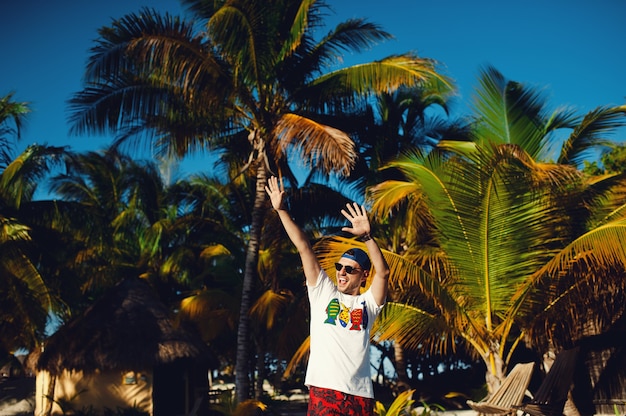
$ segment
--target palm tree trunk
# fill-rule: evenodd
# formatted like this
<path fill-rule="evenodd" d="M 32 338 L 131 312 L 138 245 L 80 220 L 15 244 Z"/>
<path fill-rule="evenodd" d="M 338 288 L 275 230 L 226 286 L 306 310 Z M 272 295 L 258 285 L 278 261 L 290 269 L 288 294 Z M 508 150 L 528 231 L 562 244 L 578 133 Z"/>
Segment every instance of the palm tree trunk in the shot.
<path fill-rule="evenodd" d="M 53 408 L 55 401 L 55 391 L 57 376 L 49 373 L 50 377 L 47 394 L 45 396 L 47 400 L 46 402 L 46 408 L 43 415 L 50 416 L 52 413 Z"/>
<path fill-rule="evenodd" d="M 263 152 L 258 152 L 256 158 L 256 184 L 255 197 L 250 232 L 250 239 L 248 244 L 246 257 L 237 338 L 237 348 L 235 373 L 236 391 L 238 404 L 251 398 L 250 383 L 251 385 L 250 374 L 249 343 L 250 333 L 249 322 L 250 324 L 249 311 L 251 304 L 251 300 L 257 278 L 257 265 L 262 221 L 264 214 L 266 203 L 265 187 L 267 180 Z"/>
<path fill-rule="evenodd" d="M 491 347 L 490 353 L 485 360 L 486 368 L 486 382 L 490 398 L 498 389 L 505 377 L 504 370 L 504 361 L 497 351 L 498 344 L 494 342 Z"/>
<path fill-rule="evenodd" d="M 396 341 L 393 343 L 394 355 L 394 360 L 395 368 L 397 376 L 397 387 L 398 391 L 404 391 L 410 388 L 410 381 L 406 369 L 406 362 L 404 356 L 404 349 L 400 343 Z"/>
<path fill-rule="evenodd" d="M 266 367 L 265 362 L 265 355 L 263 349 L 263 345 L 265 345 L 265 337 L 259 337 L 256 344 L 257 350 L 256 369 L 257 379 L 255 383 L 255 400 L 261 400 L 264 394 L 263 387 L 264 381 L 267 375 Z"/>

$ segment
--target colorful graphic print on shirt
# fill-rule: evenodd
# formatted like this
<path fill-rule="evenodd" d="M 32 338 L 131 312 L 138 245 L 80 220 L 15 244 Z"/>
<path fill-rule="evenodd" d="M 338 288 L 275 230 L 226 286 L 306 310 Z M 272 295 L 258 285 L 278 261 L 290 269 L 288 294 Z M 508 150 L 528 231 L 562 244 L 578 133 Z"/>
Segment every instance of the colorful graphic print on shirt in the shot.
<path fill-rule="evenodd" d="M 365 330 L 367 327 L 369 319 L 366 306 L 365 301 L 361 302 L 362 307 L 360 308 L 351 309 L 342 303 L 337 298 L 333 298 L 326 307 L 326 313 L 327 317 L 324 323 L 334 325 L 339 321 L 340 325 L 345 328 L 349 326 L 349 330 Z"/>

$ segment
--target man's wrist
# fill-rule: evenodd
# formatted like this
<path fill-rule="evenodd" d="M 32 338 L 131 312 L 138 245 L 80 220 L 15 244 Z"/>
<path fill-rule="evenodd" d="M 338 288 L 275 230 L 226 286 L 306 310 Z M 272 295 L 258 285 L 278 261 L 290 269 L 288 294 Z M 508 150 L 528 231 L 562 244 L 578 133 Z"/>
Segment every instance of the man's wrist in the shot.
<path fill-rule="evenodd" d="M 365 242 L 371 240 L 372 238 L 370 233 L 369 232 L 364 234 L 359 238 L 361 242 Z"/>

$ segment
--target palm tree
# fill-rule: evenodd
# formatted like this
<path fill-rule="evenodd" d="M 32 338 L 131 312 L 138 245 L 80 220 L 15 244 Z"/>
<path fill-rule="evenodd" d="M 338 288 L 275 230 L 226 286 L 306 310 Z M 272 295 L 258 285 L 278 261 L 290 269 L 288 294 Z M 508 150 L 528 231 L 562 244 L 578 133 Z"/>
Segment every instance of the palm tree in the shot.
<path fill-rule="evenodd" d="M 34 145 L 28 147 L 13 160 L 11 154 L 13 141 L 8 136 L 13 135 L 19 139 L 20 130 L 25 118 L 29 111 L 27 103 L 19 103 L 12 100 L 12 94 L 0 99 L 0 141 L 2 149 L 0 153 L 0 230 L 0 293 L 3 299 L 0 315 L 0 331 L 3 335 L 0 345 L 0 349 L 6 352 L 21 348 L 32 348 L 38 344 L 45 330 L 48 313 L 55 309 L 55 298 L 50 287 L 50 283 L 40 271 L 39 265 L 43 251 L 35 236 L 40 221 L 45 214 L 40 205 L 33 197 L 42 179 L 49 170 L 62 149 L 51 147 Z"/>
<path fill-rule="evenodd" d="M 203 307 L 199 299 L 218 299 L 221 309 L 210 308 L 210 319 L 198 328 L 213 351 L 227 363 L 234 355 L 235 345 L 226 336 L 234 334 L 223 329 L 231 324 L 229 313 L 232 306 L 240 304 L 233 294 L 241 291 L 239 265 L 244 252 L 242 226 L 234 227 L 240 235 L 230 231 L 230 219 L 226 213 L 231 206 L 217 187 L 212 187 L 201 178 L 193 177 L 166 185 L 156 163 L 135 161 L 113 148 L 104 151 L 69 154 L 66 159 L 66 172 L 53 178 L 52 189 L 60 199 L 56 203 L 60 215 L 54 230 L 63 238 L 63 250 L 56 265 L 56 273 L 72 284 L 65 284 L 62 289 L 68 312 L 74 314 L 91 305 L 93 298 L 123 279 L 139 277 L 148 281 L 158 294 L 161 301 L 175 311 L 188 312 L 190 308 Z M 184 319 L 186 314 L 180 313 L 180 319 Z M 62 321 L 66 317 L 60 313 L 59 317 Z"/>
<path fill-rule="evenodd" d="M 264 188 L 268 172 L 275 172 L 296 184 L 296 178 L 288 163 L 288 156 L 296 155 L 303 164 L 321 172 L 347 174 L 358 159 L 358 152 L 349 136 L 321 117 L 363 100 L 371 93 L 388 92 L 402 85 L 415 85 L 427 82 L 449 89 L 450 83 L 435 71 L 435 62 L 409 54 L 391 56 L 378 61 L 336 69 L 342 51 L 358 52 L 392 36 L 375 25 L 360 19 L 347 20 L 317 41 L 313 32 L 321 27 L 324 2 L 315 0 L 287 1 L 232 0 L 209 3 L 198 0 L 188 0 L 184 3 L 207 25 L 198 33 L 196 24 L 146 9 L 113 22 L 112 27 L 102 29 L 87 68 L 85 89 L 72 100 L 74 132 L 118 131 L 121 138 L 138 137 L 136 133 L 155 133 L 155 146 L 167 153 L 181 156 L 190 151 L 219 148 L 225 150 L 224 159 L 239 166 L 238 171 L 255 177 L 255 193 L 246 258 L 238 328 L 236 377 L 239 402 L 250 397 L 249 344 L 249 312 L 256 275 L 262 219 L 267 208 Z"/>
<path fill-rule="evenodd" d="M 358 183 L 360 192 L 364 194 L 366 187 L 382 182 L 386 173 L 381 169 L 384 165 L 406 152 L 418 150 L 422 152 L 427 152 L 434 148 L 442 138 L 450 139 L 455 138 L 468 140 L 467 122 L 449 118 L 449 102 L 453 97 L 451 89 L 443 91 L 436 85 L 425 84 L 412 87 L 402 87 L 390 93 L 379 93 L 365 109 L 359 107 L 355 111 L 354 118 L 350 117 L 345 121 L 346 127 L 352 126 L 353 134 L 357 139 L 362 155 L 348 180 L 353 185 Z"/>
<path fill-rule="evenodd" d="M 73 246 L 67 253 L 74 258 L 67 261 L 72 274 L 80 277 L 80 289 L 91 296 L 109 288 L 127 277 L 135 277 L 140 274 L 138 268 L 142 245 L 140 241 L 146 229 L 154 219 L 149 217 L 150 211 L 159 208 L 160 204 L 152 205 L 154 198 L 147 196 L 149 191 L 155 189 L 147 181 L 149 166 L 141 166 L 115 149 L 111 148 L 103 152 L 69 153 L 65 160 L 66 171 L 52 178 L 51 189 L 59 198 L 59 211 L 63 220 L 58 228 L 59 232 L 72 235 L 68 240 Z M 152 172 L 153 177 L 159 174 Z"/>
<path fill-rule="evenodd" d="M 615 270 L 623 270 L 626 259 L 622 243 L 626 235 L 626 200 L 623 193 L 623 175 L 600 180 L 586 178 L 573 164 L 581 162 L 581 154 L 604 142 L 603 134 L 623 125 L 624 107 L 601 108 L 580 118 L 565 110 L 547 114 L 540 96 L 532 90 L 506 79 L 492 67 L 482 73 L 475 106 L 476 119 L 472 142 L 441 142 L 440 149 L 425 156 L 415 153 L 388 164 L 403 176 L 370 189 L 374 212 L 383 217 L 399 218 L 404 221 L 406 251 L 402 255 L 387 253 L 392 272 L 393 285 L 403 291 L 405 302 L 389 304 L 379 324 L 379 338 L 396 340 L 408 347 L 427 344 L 434 352 L 445 352 L 458 342 L 484 361 L 487 367 L 487 381 L 491 392 L 499 384 L 513 353 L 521 342 L 527 341 L 543 348 L 568 347 L 566 335 L 581 336 L 576 316 L 582 306 L 589 307 L 593 299 L 611 293 L 612 299 L 592 303 L 603 328 L 612 323 L 614 309 L 623 304 L 624 281 Z M 323 250 L 330 260 L 342 249 L 343 241 L 335 240 L 324 245 Z M 556 135 L 563 129 L 571 131 L 558 148 Z M 409 236 L 420 235 L 417 245 Z M 582 220 L 585 227 L 576 226 Z"/>
<path fill-rule="evenodd" d="M 160 292 L 165 303 L 177 302 L 180 298 L 174 294 L 181 287 L 187 287 L 195 274 L 193 261 L 185 263 L 189 241 L 196 236 L 197 223 L 201 221 L 190 214 L 186 198 L 184 181 L 167 186 L 156 163 L 136 161 L 113 147 L 101 152 L 68 153 L 65 161 L 66 171 L 52 178 L 51 189 L 60 199 L 57 203 L 59 217 L 57 231 L 66 237 L 68 246 L 65 273 L 77 276 L 83 293 L 92 296 L 128 277 L 144 277 Z"/>
<path fill-rule="evenodd" d="M 17 102 L 13 100 L 13 95 L 12 93 L 0 98 L 0 167 L 5 168 L 12 160 L 11 150 L 15 139 L 19 140 L 21 135 L 21 130 L 26 117 L 30 110 L 27 103 L 21 102 Z"/>
<path fill-rule="evenodd" d="M 74 313 L 88 306 L 94 297 L 126 278 L 140 276 L 148 280 L 159 292 L 166 304 L 178 301 L 178 296 L 172 295 L 184 281 L 183 273 L 177 274 L 170 265 L 169 274 L 161 270 L 167 258 L 172 255 L 170 247 L 184 247 L 186 226 L 181 224 L 176 202 L 169 197 L 168 190 L 156 163 L 135 161 L 115 148 L 110 148 L 100 152 L 68 153 L 65 159 L 65 171 L 52 178 L 50 188 L 58 198 L 55 204 L 58 215 L 54 230 L 63 241 L 63 253 L 59 253 L 56 273 L 72 277 L 72 284 L 63 287 L 68 306 Z"/>
<path fill-rule="evenodd" d="M 195 281 L 190 284 L 181 301 L 179 319 L 192 321 L 200 332 L 203 338 L 221 359 L 223 368 L 234 368 L 236 346 L 235 341 L 243 272 L 241 268 L 245 255 L 245 247 L 247 239 L 246 225 L 249 221 L 249 193 L 245 187 L 235 182 L 225 183 L 220 179 L 203 174 L 196 174 L 185 181 L 176 184 L 172 192 L 182 202 L 181 206 L 189 207 L 185 215 L 194 222 L 188 226 L 197 237 L 191 238 L 196 244 L 187 244 L 185 248 L 176 252 L 172 259 L 187 257 L 196 268 L 189 271 Z"/>
<path fill-rule="evenodd" d="M 55 306 L 55 300 L 50 288 L 50 284 L 41 273 L 38 266 L 38 260 L 41 254 L 33 234 L 36 222 L 30 220 L 30 212 L 37 211 L 36 202 L 32 202 L 32 196 L 43 171 L 47 169 L 47 158 L 55 151 L 44 147 L 34 146 L 28 148 L 4 169 L 0 174 L 0 221 L 2 232 L 0 232 L 0 289 L 3 299 L 1 317 L 2 342 L 0 346 L 9 351 L 19 348 L 31 348 L 37 345 L 43 335 L 48 314 Z"/>

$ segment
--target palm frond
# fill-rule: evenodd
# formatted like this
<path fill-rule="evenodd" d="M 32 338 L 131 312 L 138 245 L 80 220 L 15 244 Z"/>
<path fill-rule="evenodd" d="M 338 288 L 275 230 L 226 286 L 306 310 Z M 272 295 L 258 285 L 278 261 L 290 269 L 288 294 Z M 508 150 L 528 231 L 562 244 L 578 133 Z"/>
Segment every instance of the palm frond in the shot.
<path fill-rule="evenodd" d="M 0 167 L 9 164 L 11 159 L 11 147 L 12 142 L 5 136 L 14 135 L 18 141 L 21 137 L 21 132 L 27 116 L 30 111 L 28 102 L 15 102 L 12 98 L 15 93 L 10 93 L 0 98 Z"/>
<path fill-rule="evenodd" d="M 290 55 L 301 45 L 302 39 L 309 28 L 309 23 L 311 10 L 318 1 L 316 0 L 302 0 L 298 8 L 298 11 L 290 27 L 289 34 L 283 43 L 282 49 L 278 55 L 278 61 L 281 61 L 285 59 Z"/>
<path fill-rule="evenodd" d="M 53 299 L 50 290 L 43 277 L 35 265 L 15 243 L 2 241 L 1 267 L 3 276 L 11 277 L 20 281 L 26 286 L 27 292 L 26 297 L 30 297 L 32 302 L 33 300 L 46 311 L 53 309 Z"/>
<path fill-rule="evenodd" d="M 351 19 L 337 25 L 331 32 L 320 40 L 317 44 L 313 45 L 306 55 L 306 61 L 308 64 L 315 63 L 314 68 L 329 67 L 336 64 L 337 57 L 346 52 L 357 53 L 370 48 L 379 42 L 385 41 L 394 38 L 391 34 L 381 29 L 378 25 L 368 22 L 363 19 Z"/>
<path fill-rule="evenodd" d="M 71 113 L 70 118 L 71 127 L 70 132 L 74 134 L 115 132 L 126 123 L 132 126 L 140 124 L 142 120 L 142 116 L 135 115 L 129 110 L 133 109 L 142 110 L 149 114 L 160 114 L 163 101 L 167 92 L 130 76 L 119 76 L 114 80 L 101 83 L 92 83 L 71 98 L 68 105 Z"/>
<path fill-rule="evenodd" d="M 297 368 L 299 366 L 306 362 L 308 359 L 310 351 L 310 337 L 307 337 L 302 343 L 297 350 L 293 355 L 286 367 L 284 373 L 284 377 L 286 378 L 290 377 Z"/>
<path fill-rule="evenodd" d="M 237 2 L 229 2 L 216 11 L 209 21 L 208 28 L 213 40 L 220 50 L 220 54 L 230 61 L 231 65 L 239 68 L 241 79 L 246 80 L 247 85 L 255 85 L 257 91 L 261 92 L 264 80 L 262 76 L 263 59 L 271 60 L 273 56 L 264 56 L 258 53 L 262 51 L 271 52 L 266 46 L 268 44 L 267 37 L 272 35 L 271 26 L 264 24 L 263 7 L 254 7 L 262 4 L 258 2 Z"/>
<path fill-rule="evenodd" d="M 626 217 L 622 217 L 591 230 L 570 243 L 534 274 L 535 279 L 556 278 L 565 271 L 571 270 L 576 267 L 580 267 L 589 272 L 589 277 L 596 276 L 593 272 L 599 265 L 616 264 L 626 265 L 626 247 L 623 243 L 626 238 Z"/>
<path fill-rule="evenodd" d="M 554 319 L 561 319 L 547 313 L 565 303 L 564 309 L 575 314 L 577 309 L 574 305 L 584 306 L 589 299 L 585 298 L 595 291 L 601 291 L 608 287 L 614 287 L 610 291 L 624 292 L 624 279 L 614 279 L 615 272 L 610 269 L 623 270 L 626 263 L 626 251 L 623 242 L 626 237 L 626 216 L 597 227 L 574 240 L 556 254 L 532 275 L 524 285 L 520 286 L 512 300 L 510 309 L 506 314 L 513 315 L 521 311 L 521 316 L 531 317 L 540 322 L 550 316 Z"/>
<path fill-rule="evenodd" d="M 19 209 L 23 202 L 30 201 L 42 179 L 50 170 L 51 167 L 61 162 L 61 157 L 64 153 L 65 149 L 61 147 L 55 147 L 35 145 L 30 145 L 16 158 L 10 162 L 4 170 L 0 174 L 0 196 L 5 204 L 14 208 Z"/>
<path fill-rule="evenodd" d="M 13 100 L 14 93 L 12 92 L 0 98 L 0 125 L 5 123 L 12 122 L 15 126 L 15 135 L 19 138 L 22 127 L 26 117 L 30 111 L 28 102 L 17 102 Z"/>
<path fill-rule="evenodd" d="M 288 149 L 292 149 L 300 156 L 299 160 L 306 166 L 312 166 L 329 173 L 335 171 L 346 176 L 355 164 L 356 152 L 354 143 L 345 132 L 317 122 L 311 119 L 294 114 L 284 114 L 275 127 L 274 135 L 280 139 L 276 157 L 280 158 L 282 154 L 287 153 Z"/>
<path fill-rule="evenodd" d="M 113 20 L 110 27 L 104 27 L 99 30 L 100 37 L 96 46 L 91 49 L 91 54 L 88 60 L 86 75 L 87 80 L 107 80 L 108 74 L 122 73 L 140 68 L 144 70 L 150 69 L 149 73 L 163 65 L 170 68 L 168 72 L 177 67 L 182 70 L 181 65 L 186 65 L 188 72 L 187 76 L 192 78 L 198 72 L 193 70 L 193 65 L 202 60 L 197 54 L 192 52 L 197 51 L 200 39 L 193 36 L 194 27 L 192 23 L 188 23 L 168 14 L 162 16 L 155 9 L 143 8 L 139 14 L 131 13 L 119 19 Z M 192 60 L 186 63 L 176 62 L 170 58 L 183 55 Z M 147 58 L 160 58 L 153 61 Z"/>
<path fill-rule="evenodd" d="M 418 351 L 425 346 L 429 347 L 431 352 L 437 352 L 444 353 L 453 346 L 454 335 L 449 332 L 450 326 L 436 313 L 430 313 L 408 303 L 388 302 L 375 323 L 372 331 L 380 341 L 393 340 L 399 343 L 407 350 Z"/>
<path fill-rule="evenodd" d="M 409 53 L 391 56 L 378 61 L 355 65 L 326 73 L 311 81 L 307 88 L 312 94 L 306 94 L 312 97 L 319 97 L 319 101 L 332 103 L 338 99 L 352 100 L 356 97 L 367 97 L 374 94 L 383 93 L 390 93 L 403 86 L 418 86 L 427 83 L 431 85 L 438 85 L 441 91 L 452 90 L 452 84 L 446 77 L 438 73 L 435 69 L 435 62 L 430 59 L 418 57 Z"/>
<path fill-rule="evenodd" d="M 559 207 L 553 204 L 544 185 L 538 186 L 534 176 L 543 174 L 546 169 L 537 168 L 531 159 L 524 161 L 524 151 L 520 154 L 513 148 L 498 146 L 495 159 L 491 153 L 479 152 L 481 163 L 455 163 L 453 177 L 457 179 L 449 185 L 448 190 L 454 203 L 454 212 L 434 207 L 433 212 L 438 224 L 445 224 L 443 231 L 446 237 L 441 245 L 452 263 L 464 271 L 460 274 L 459 290 L 470 294 L 477 307 L 485 307 L 484 315 L 493 317 L 499 311 L 506 310 L 512 291 L 549 258 L 556 241 L 552 229 L 558 229 L 561 220 Z"/>
<path fill-rule="evenodd" d="M 477 116 L 477 125 L 474 133 L 479 143 L 517 144 L 535 159 L 545 151 L 546 145 L 543 121 L 545 117 L 544 102 L 543 97 L 535 90 L 513 81 L 509 81 L 493 67 L 487 67 L 482 73 L 480 79 L 480 88 L 475 92 L 476 96 L 473 107 Z"/>
<path fill-rule="evenodd" d="M 269 330 L 273 328 L 277 318 L 285 308 L 293 297 L 291 294 L 285 291 L 277 292 L 271 290 L 267 290 L 261 295 L 253 305 L 250 311 L 250 315 L 254 317 L 257 321 L 262 322 L 265 328 Z"/>
<path fill-rule="evenodd" d="M 214 0 L 210 1 L 200 0 L 181 0 L 181 4 L 185 6 L 188 10 L 194 14 L 194 15 L 207 20 L 214 14 L 216 10 L 220 8 L 227 0 Z"/>
<path fill-rule="evenodd" d="M 582 120 L 582 122 L 577 124 L 573 131 L 561 148 L 561 152 L 558 157 L 557 162 L 561 164 L 569 164 L 574 166 L 578 166 L 595 150 L 602 147 L 609 147 L 613 144 L 606 136 L 613 130 L 626 126 L 626 105 L 612 107 L 600 107 L 586 114 Z"/>
<path fill-rule="evenodd" d="M 383 405 L 377 401 L 376 404 L 378 410 L 376 413 L 380 416 L 391 416 L 402 415 L 409 411 L 412 407 L 415 401 L 412 396 L 416 389 L 411 389 L 400 392 L 394 400 L 390 405 L 388 409 L 385 410 Z"/>
<path fill-rule="evenodd" d="M 204 259 L 211 259 L 218 256 L 224 256 L 232 254 L 229 249 L 221 244 L 213 244 L 203 248 L 202 252 L 200 253 L 200 257 Z"/>
<path fill-rule="evenodd" d="M 231 292 L 220 289 L 214 288 L 200 291 L 184 298 L 180 304 L 180 309 L 177 318 L 197 322 L 205 340 L 211 340 L 218 336 L 226 328 L 233 330 L 236 325 L 238 303 L 237 299 L 233 297 Z"/>
<path fill-rule="evenodd" d="M 225 100 L 232 85 L 223 63 L 206 50 L 207 46 L 200 37 L 193 37 L 193 26 L 168 15 L 164 17 L 151 10 L 144 9 L 140 15 L 130 14 L 119 20 L 114 21 L 111 28 L 102 28 L 99 45 L 93 48 L 89 59 L 86 77 L 86 87 L 69 101 L 71 132 L 79 134 L 87 132 L 100 133 L 114 131 L 123 136 L 124 128 L 128 132 L 149 128 L 161 132 L 168 121 L 168 131 L 175 130 L 179 137 L 183 127 L 174 130 L 174 125 L 185 126 L 186 134 L 198 138 L 203 136 L 192 129 L 198 125 L 188 107 L 205 108 L 207 114 L 213 114 L 202 122 L 202 126 L 209 127 L 207 120 L 214 120 L 218 115 L 226 119 L 233 114 L 225 115 L 228 111 Z M 183 150 L 175 153 L 185 154 Z"/>
<path fill-rule="evenodd" d="M 341 65 L 341 57 L 344 52 L 357 53 L 372 46 L 376 43 L 392 37 L 377 26 L 362 19 L 351 19 L 337 25 L 331 32 L 318 41 L 312 37 L 312 30 L 308 30 L 303 33 L 295 51 L 280 64 L 279 76 L 281 85 L 290 91 L 296 101 L 303 100 L 309 100 L 313 98 L 308 92 L 308 88 L 301 89 L 304 85 L 324 71 Z M 307 22 L 307 29 L 313 27 L 316 22 Z M 323 6 L 316 1 L 315 8 Z"/>
<path fill-rule="evenodd" d="M 399 181 L 390 181 L 380 185 L 372 187 L 369 191 L 372 198 L 378 200 L 373 206 L 374 211 L 380 216 L 389 215 L 400 201 L 406 197 L 408 201 L 415 201 L 412 205 L 412 209 L 418 209 L 425 197 L 428 203 L 437 206 L 449 206 L 454 204 L 446 190 L 446 184 L 449 180 L 449 172 L 444 165 L 445 159 L 435 152 L 423 156 L 417 152 L 411 152 L 389 163 L 385 168 L 396 169 L 401 172 L 404 178 L 402 186 Z M 379 193 L 384 190 L 390 193 L 384 199 Z"/>

